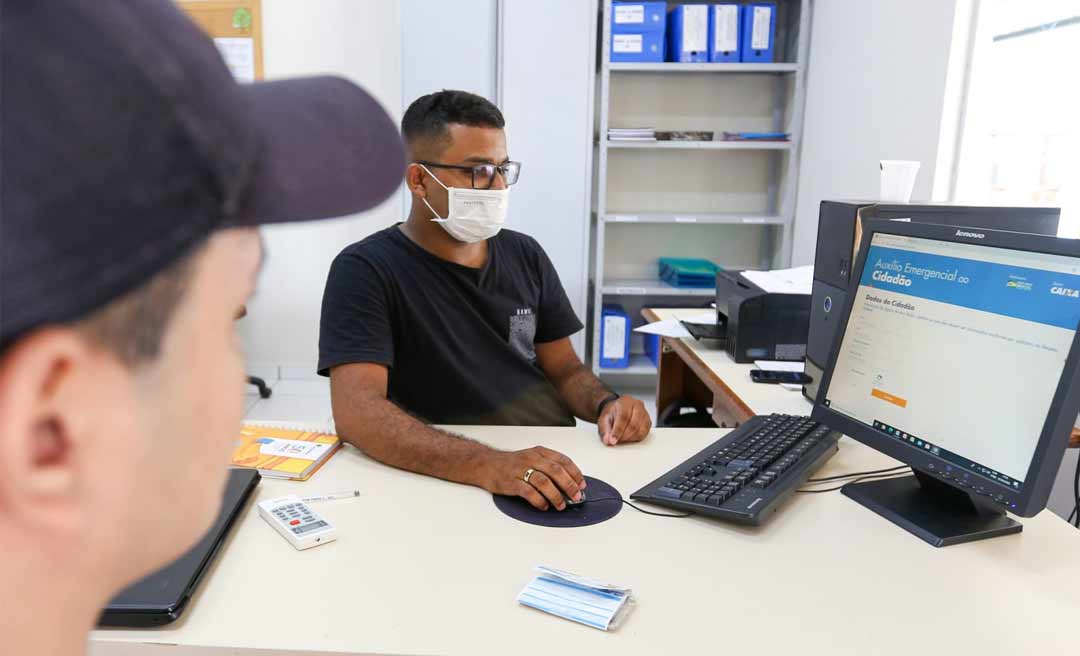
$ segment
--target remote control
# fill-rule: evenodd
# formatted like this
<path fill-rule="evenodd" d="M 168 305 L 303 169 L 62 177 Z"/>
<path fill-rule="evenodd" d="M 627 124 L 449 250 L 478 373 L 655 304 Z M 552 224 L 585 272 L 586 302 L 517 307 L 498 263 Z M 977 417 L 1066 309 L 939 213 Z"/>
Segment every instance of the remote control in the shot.
<path fill-rule="evenodd" d="M 258 502 L 259 514 L 299 551 L 336 540 L 337 532 L 335 527 L 316 513 L 306 504 L 294 495 Z"/>

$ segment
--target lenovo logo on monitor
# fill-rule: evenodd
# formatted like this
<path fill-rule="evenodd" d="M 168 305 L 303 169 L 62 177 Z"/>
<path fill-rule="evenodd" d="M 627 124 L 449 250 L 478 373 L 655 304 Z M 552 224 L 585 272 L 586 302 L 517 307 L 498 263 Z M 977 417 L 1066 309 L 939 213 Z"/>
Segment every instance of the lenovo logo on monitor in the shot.
<path fill-rule="evenodd" d="M 969 232 L 961 230 L 956 230 L 955 236 L 981 239 L 985 238 L 985 234 L 981 233 Z"/>

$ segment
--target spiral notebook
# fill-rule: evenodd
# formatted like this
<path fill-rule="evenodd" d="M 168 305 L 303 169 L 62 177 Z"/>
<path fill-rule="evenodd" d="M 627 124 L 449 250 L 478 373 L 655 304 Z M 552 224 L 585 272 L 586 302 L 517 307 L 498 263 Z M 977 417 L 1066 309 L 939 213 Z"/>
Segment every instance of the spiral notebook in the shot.
<path fill-rule="evenodd" d="M 257 469 L 263 476 L 303 481 L 311 477 L 341 446 L 340 438 L 331 432 L 315 430 L 310 425 L 273 422 L 245 422 L 237 439 L 231 462 L 232 466 Z"/>

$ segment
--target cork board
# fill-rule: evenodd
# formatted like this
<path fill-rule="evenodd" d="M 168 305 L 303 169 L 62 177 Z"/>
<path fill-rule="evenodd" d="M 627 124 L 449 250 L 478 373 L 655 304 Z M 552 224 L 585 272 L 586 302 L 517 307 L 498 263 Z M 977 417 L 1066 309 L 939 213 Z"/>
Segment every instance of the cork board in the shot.
<path fill-rule="evenodd" d="M 261 9 L 261 0 L 178 0 L 177 5 L 213 39 L 228 66 L 238 81 L 247 83 L 263 79 Z"/>

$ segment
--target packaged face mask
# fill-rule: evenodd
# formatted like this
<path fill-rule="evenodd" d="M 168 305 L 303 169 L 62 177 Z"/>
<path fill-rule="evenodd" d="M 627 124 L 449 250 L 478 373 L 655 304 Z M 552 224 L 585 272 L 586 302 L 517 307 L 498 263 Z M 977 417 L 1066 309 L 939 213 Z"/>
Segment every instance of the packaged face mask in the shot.
<path fill-rule="evenodd" d="M 535 569 L 539 574 L 526 585 L 517 598 L 519 604 L 539 610 L 595 628 L 606 631 L 617 629 L 635 604 L 631 589 L 605 583 L 601 581 L 539 565 Z"/>
<path fill-rule="evenodd" d="M 438 223 L 454 238 L 465 243 L 475 243 L 495 236 L 504 224 L 507 211 L 509 189 L 473 189 L 446 187 L 425 165 L 419 165 L 437 182 L 449 192 L 448 216 L 444 218 L 438 215 L 426 199 L 421 199 L 437 218 L 431 220 Z"/>

